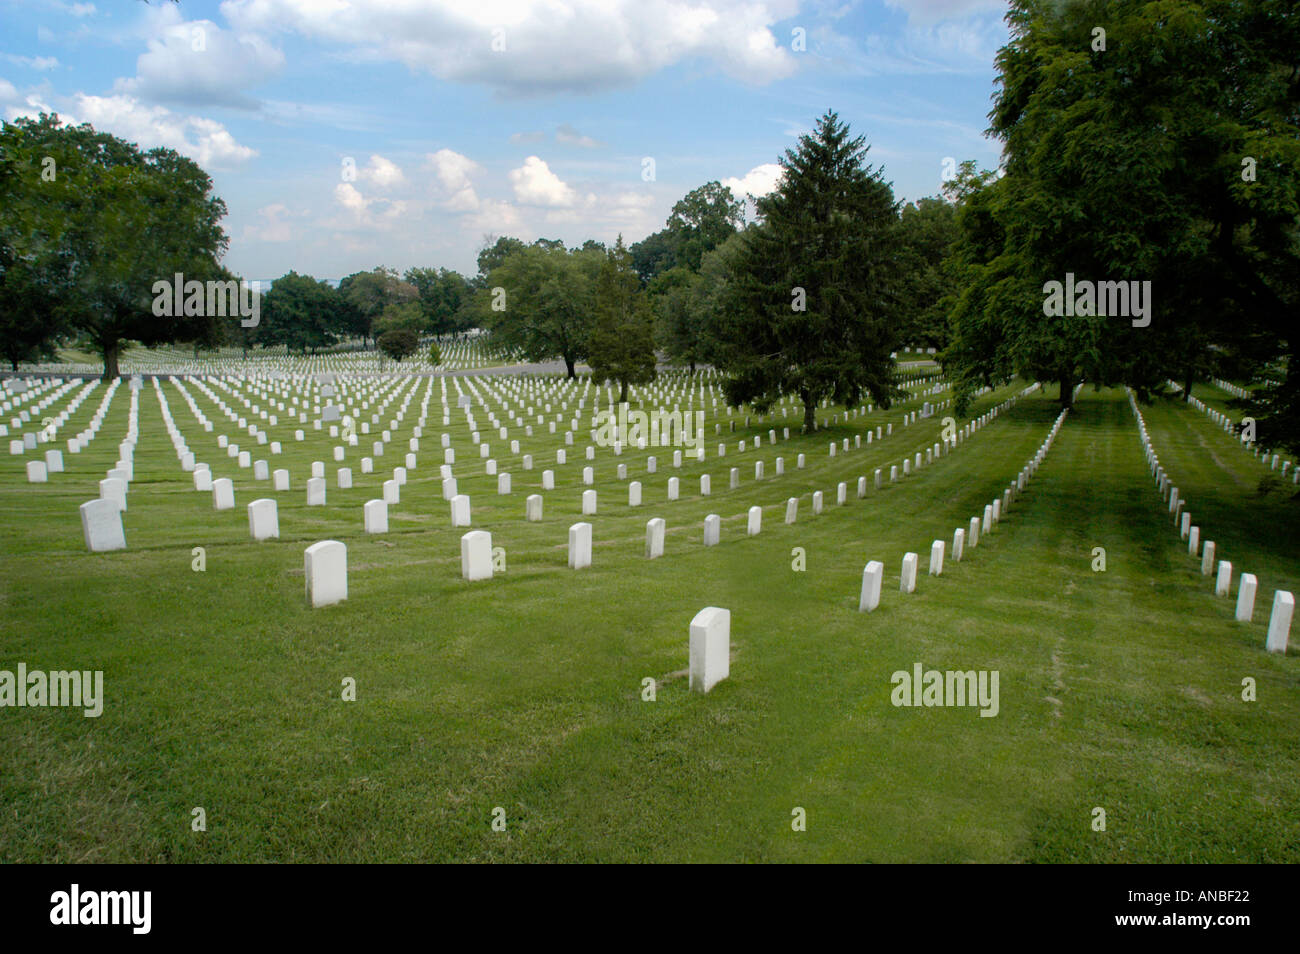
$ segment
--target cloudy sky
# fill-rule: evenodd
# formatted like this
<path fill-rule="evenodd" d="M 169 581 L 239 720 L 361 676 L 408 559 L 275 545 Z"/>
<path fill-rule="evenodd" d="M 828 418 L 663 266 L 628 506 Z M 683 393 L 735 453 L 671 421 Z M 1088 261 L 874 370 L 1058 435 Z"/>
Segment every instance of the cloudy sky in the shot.
<path fill-rule="evenodd" d="M 292 268 L 325 279 L 376 266 L 441 265 L 474 274 L 476 254 L 490 235 L 612 241 L 620 232 L 630 244 L 662 226 L 674 202 L 692 188 L 716 178 L 742 193 L 761 194 L 772 187 L 778 157 L 830 107 L 872 146 L 869 155 L 902 200 L 937 194 L 946 159 L 976 159 L 984 168 L 997 166 L 998 146 L 983 135 L 994 89 L 993 55 L 1006 38 L 1002 0 L 228 0 L 152 0 L 0 0 L 0 117 L 56 112 L 148 147 L 162 144 L 194 158 L 209 172 L 229 209 L 227 266 L 248 279 L 273 279 Z"/>

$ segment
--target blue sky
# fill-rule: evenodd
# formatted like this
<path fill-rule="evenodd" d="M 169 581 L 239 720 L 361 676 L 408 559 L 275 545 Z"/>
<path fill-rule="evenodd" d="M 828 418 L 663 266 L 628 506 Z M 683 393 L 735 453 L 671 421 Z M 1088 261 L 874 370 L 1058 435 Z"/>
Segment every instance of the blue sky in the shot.
<path fill-rule="evenodd" d="M 630 244 L 662 226 L 674 202 L 692 188 L 717 178 L 739 195 L 770 190 L 779 156 L 830 107 L 872 146 L 869 156 L 904 201 L 938 193 L 945 159 L 971 159 L 995 169 L 999 144 L 983 136 L 994 87 L 993 56 L 1006 39 L 1002 0 L 864 0 L 857 2 L 710 0 L 230 0 L 219 2 L 0 0 L 0 117 L 54 112 L 147 146 L 167 145 L 201 162 L 228 206 L 226 264 L 247 279 L 272 279 L 291 269 L 328 279 L 373 266 L 446 266 L 472 275 L 478 250 L 494 235 L 612 241 L 620 232 Z"/>

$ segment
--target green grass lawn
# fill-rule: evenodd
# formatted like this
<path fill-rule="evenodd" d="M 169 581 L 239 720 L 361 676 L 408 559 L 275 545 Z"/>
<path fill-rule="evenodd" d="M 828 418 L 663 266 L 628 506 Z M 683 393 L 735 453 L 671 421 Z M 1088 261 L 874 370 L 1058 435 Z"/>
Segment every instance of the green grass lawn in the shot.
<path fill-rule="evenodd" d="M 1300 821 L 1292 810 L 1300 785 L 1300 662 L 1263 651 L 1272 589 L 1300 584 L 1294 545 L 1300 521 L 1288 496 L 1257 497 L 1258 463 L 1196 411 L 1173 403 L 1143 410 L 1159 455 L 1222 556 L 1261 579 L 1256 621 L 1241 625 L 1186 551 L 1148 474 L 1125 394 L 1084 389 L 1039 472 L 994 531 L 937 579 L 925 575 L 931 540 L 947 541 L 1015 478 L 1056 418 L 1055 388 L 1026 397 L 919 474 L 875 491 L 870 475 L 938 441 L 944 413 L 901 427 L 921 398 L 801 437 L 796 416 L 728 431 L 726 414 L 708 420 L 707 460 L 672 469 L 670 448 L 658 448 L 659 472 L 646 475 L 647 450 L 583 460 L 584 434 L 555 468 L 563 433 L 518 439 L 537 464 L 527 473 L 483 422 L 514 493 L 498 498 L 453 410 L 459 489 L 473 498 L 473 522 L 505 550 L 508 570 L 488 583 L 459 580 L 459 538 L 439 489 L 440 394 L 436 380 L 419 462 L 382 538 L 362 534 L 361 508 L 401 459 L 425 391 L 419 381 L 402 427 L 369 476 L 349 449 L 355 489 L 338 491 L 326 434 L 293 443 L 293 424 L 273 428 L 293 489 L 278 495 L 215 448 L 225 418 L 192 386 L 187 387 L 218 427 L 205 435 L 173 385 L 163 391 L 190 448 L 236 485 L 236 510 L 218 513 L 177 464 L 151 384 L 143 390 L 125 553 L 85 553 L 76 506 L 93 497 L 126 429 L 128 388 L 121 386 L 98 438 L 47 485 L 27 485 L 19 456 L 0 467 L 0 668 L 104 669 L 107 700 L 98 720 L 69 709 L 0 709 L 0 859 L 11 861 L 1300 861 Z M 974 708 L 894 708 L 890 675 L 913 667 L 999 671 L 1000 714 L 982 719 Z M 732 675 L 705 696 L 686 691 L 688 622 L 708 604 L 732 610 Z M 303 598 L 303 548 L 328 537 L 348 543 L 349 600 L 313 611 Z M 566 568 L 567 527 L 581 517 L 581 468 L 596 467 L 593 567 Z M 252 544 L 244 506 L 258 495 L 279 499 L 281 540 Z M 887 567 L 881 608 L 857 613 L 862 567 L 873 558 Z M 894 436 L 829 459 L 827 443 L 892 421 Z M 545 467 L 557 470 L 541 524 L 522 519 Z M 307 468 L 326 461 L 328 506 L 305 507 Z M 645 521 L 667 520 L 666 556 L 644 559 Z M 917 593 L 897 592 L 904 552 L 921 555 Z M 644 505 L 629 509 L 618 462 L 644 484 Z M 59 436 L 80 431 L 104 393 L 101 385 Z M 722 545 L 701 545 L 706 514 L 722 516 Z M 971 417 L 1020 392 L 1021 381 L 981 398 Z M 763 505 L 763 533 L 745 537 L 745 512 Z M 783 524 L 786 497 L 801 497 L 797 524 Z M 767 447 L 766 430 L 785 425 L 793 438 Z M 764 447 L 738 454 L 735 442 L 762 433 Z M 208 831 L 191 832 L 193 807 L 206 809 Z M 1243 678 L 1257 680 L 1258 702 L 1241 701 Z M 666 501 L 667 477 L 680 476 L 682 500 Z M 191 570 L 191 548 L 206 548 L 206 572 Z M 346 677 L 357 680 L 357 702 L 340 700 Z M 656 701 L 642 701 L 643 678 L 658 680 Z M 1092 571 L 1093 547 L 1106 548 L 1106 571 Z M 835 506 L 836 482 L 849 481 L 849 504 Z M 805 548 L 807 571 L 792 570 L 792 548 Z M 791 830 L 794 808 L 807 811 L 807 831 Z M 825 512 L 811 515 L 812 491 L 826 493 Z M 1106 810 L 1106 832 L 1091 829 L 1095 807 Z M 712 475 L 713 495 L 698 495 L 699 474 Z M 494 808 L 505 809 L 506 831 L 492 830 Z M 741 468 L 741 487 L 727 489 L 729 467 Z"/>

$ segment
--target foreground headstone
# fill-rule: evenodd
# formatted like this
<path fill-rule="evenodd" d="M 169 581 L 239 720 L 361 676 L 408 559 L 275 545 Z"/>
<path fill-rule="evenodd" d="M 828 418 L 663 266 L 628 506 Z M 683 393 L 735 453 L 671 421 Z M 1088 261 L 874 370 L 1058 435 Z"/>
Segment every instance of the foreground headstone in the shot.
<path fill-rule="evenodd" d="M 1277 653 L 1286 653 L 1288 644 L 1290 627 L 1294 613 L 1295 601 L 1292 593 L 1280 590 L 1276 591 L 1272 608 L 1266 642 L 1267 651 Z"/>
<path fill-rule="evenodd" d="M 954 562 L 960 562 L 963 555 L 965 539 L 965 529 L 958 528 L 954 534 L 952 549 L 952 558 Z"/>
<path fill-rule="evenodd" d="M 689 671 L 688 686 L 690 691 L 707 693 L 719 682 L 729 677 L 729 648 L 730 610 L 716 607 L 705 607 L 690 622 L 689 641 Z"/>
<path fill-rule="evenodd" d="M 874 610 L 879 606 L 884 576 L 884 564 L 879 561 L 869 561 L 864 569 L 859 608 L 860 612 L 869 612 Z"/>
<path fill-rule="evenodd" d="M 1239 579 L 1238 597 L 1235 616 L 1236 620 L 1244 622 L 1252 621 L 1257 588 L 1257 578 L 1252 574 L 1243 573 Z"/>
<path fill-rule="evenodd" d="M 314 544 L 306 549 L 304 566 L 307 596 L 314 609 L 346 600 L 348 595 L 347 572 L 347 554 L 346 545 L 339 541 L 326 540 Z"/>
<path fill-rule="evenodd" d="M 980 529 L 980 519 L 977 517 L 972 517 L 970 521 L 967 537 L 967 542 L 970 548 L 974 549 L 978 544 Z"/>
<path fill-rule="evenodd" d="M 945 544 L 943 540 L 935 540 L 932 544 L 929 568 L 929 574 L 936 576 L 941 575 L 944 561 Z"/>
<path fill-rule="evenodd" d="M 797 521 L 798 498 L 794 497 L 790 497 L 787 501 L 785 519 L 785 524 L 793 524 Z"/>
<path fill-rule="evenodd" d="M 250 534 L 254 540 L 259 541 L 279 537 L 278 516 L 278 509 L 275 499 L 263 498 L 252 502 L 247 506 L 249 520 Z"/>
<path fill-rule="evenodd" d="M 665 521 L 661 518 L 652 518 L 646 524 L 646 558 L 653 559 L 663 556 L 665 539 Z"/>
<path fill-rule="evenodd" d="M 582 497 L 582 515 L 595 515 L 597 512 L 597 492 L 594 490 L 588 490 L 583 492 Z"/>
<path fill-rule="evenodd" d="M 493 573 L 491 533 L 483 530 L 474 530 L 461 536 L 461 555 L 462 577 L 468 581 L 491 580 Z"/>
<path fill-rule="evenodd" d="M 273 487 L 275 491 L 288 491 L 290 487 L 289 471 L 286 469 L 278 469 L 273 472 Z"/>
<path fill-rule="evenodd" d="M 589 567 L 592 561 L 592 524 L 585 522 L 581 522 L 571 526 L 569 530 L 568 564 L 571 569 L 578 569 Z"/>
<path fill-rule="evenodd" d="M 761 530 L 761 521 L 762 511 L 760 506 L 753 506 L 748 510 L 747 532 L 749 536 L 757 535 Z"/>
<path fill-rule="evenodd" d="M 541 495 L 537 494 L 531 494 L 526 499 L 526 519 L 530 522 L 540 522 L 543 517 L 543 499 Z"/>
<path fill-rule="evenodd" d="M 369 534 L 380 534 L 388 532 L 388 504 L 380 498 L 366 502 L 363 506 L 364 531 Z"/>
<path fill-rule="evenodd" d="M 913 552 L 907 552 L 903 559 L 900 580 L 900 590 L 904 593 L 911 593 L 915 591 L 918 565 L 918 555 Z"/>
<path fill-rule="evenodd" d="M 86 547 L 92 552 L 105 552 L 126 548 L 120 508 L 115 500 L 103 497 L 83 503 L 79 508 Z"/>

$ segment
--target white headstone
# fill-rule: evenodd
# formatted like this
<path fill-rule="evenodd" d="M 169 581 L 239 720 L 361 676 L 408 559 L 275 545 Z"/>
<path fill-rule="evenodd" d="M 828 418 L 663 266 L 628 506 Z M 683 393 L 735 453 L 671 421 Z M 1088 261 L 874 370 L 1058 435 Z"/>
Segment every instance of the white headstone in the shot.
<path fill-rule="evenodd" d="M 84 540 L 87 547 L 91 552 L 104 552 L 126 548 L 120 509 L 115 500 L 102 497 L 84 503 L 79 507 L 82 523 Z"/>
<path fill-rule="evenodd" d="M 308 480 L 306 489 L 307 495 L 307 506 L 324 506 L 326 502 L 326 483 L 323 477 L 313 477 Z"/>
<path fill-rule="evenodd" d="M 471 513 L 470 498 L 462 493 L 452 497 L 450 504 L 452 527 L 471 527 Z"/>
<path fill-rule="evenodd" d="M 880 601 L 884 574 L 884 564 L 879 561 L 869 561 L 864 569 L 859 609 L 861 613 L 872 611 L 878 607 Z"/>
<path fill-rule="evenodd" d="M 235 505 L 233 482 L 228 478 L 218 478 L 212 482 L 214 509 L 219 510 L 233 509 Z"/>
<path fill-rule="evenodd" d="M 1257 578 L 1252 574 L 1243 573 L 1240 577 L 1238 587 L 1238 597 L 1235 616 L 1238 621 L 1248 622 L 1252 620 L 1257 587 Z"/>
<path fill-rule="evenodd" d="M 380 498 L 366 502 L 363 506 L 364 531 L 369 534 L 380 534 L 388 532 L 388 504 Z"/>
<path fill-rule="evenodd" d="M 346 600 L 348 595 L 346 545 L 340 541 L 326 540 L 314 544 L 306 548 L 304 565 L 307 597 L 314 608 L 328 605 Z"/>
<path fill-rule="evenodd" d="M 970 548 L 973 549 L 978 546 L 980 527 L 980 519 L 977 517 L 971 517 L 967 537 L 967 542 Z"/>
<path fill-rule="evenodd" d="M 253 539 L 259 541 L 279 537 L 278 516 L 278 509 L 275 499 L 263 498 L 251 502 L 248 506 L 250 533 Z"/>
<path fill-rule="evenodd" d="M 1215 587 L 1215 595 L 1221 597 L 1229 596 L 1232 576 L 1232 565 L 1230 561 L 1224 561 L 1220 560 L 1218 564 L 1218 568 Z"/>
<path fill-rule="evenodd" d="M 638 481 L 632 481 L 628 486 L 628 503 L 629 507 L 633 507 L 640 506 L 642 498 L 642 484 Z"/>
<path fill-rule="evenodd" d="M 1288 644 L 1290 627 L 1294 613 L 1295 601 L 1292 593 L 1280 590 L 1276 591 L 1272 608 L 1266 642 L 1267 651 L 1277 653 L 1286 653 Z"/>
<path fill-rule="evenodd" d="M 688 689 L 707 694 L 717 683 L 729 677 L 730 636 L 730 610 L 714 607 L 707 607 L 695 615 L 690 624 L 689 641 L 689 668 Z"/>
<path fill-rule="evenodd" d="M 915 591 L 918 565 L 918 555 L 913 552 L 907 552 L 903 558 L 900 581 L 900 590 L 904 593 L 911 593 Z"/>
<path fill-rule="evenodd" d="M 965 539 L 965 530 L 960 528 L 955 531 L 952 547 L 952 558 L 954 562 L 960 562 L 963 554 Z"/>
<path fill-rule="evenodd" d="M 585 522 L 581 522 L 571 526 L 569 530 L 568 564 L 571 569 L 581 569 L 591 565 L 592 557 L 592 524 Z"/>
<path fill-rule="evenodd" d="M 720 541 L 720 517 L 716 514 L 711 514 L 705 517 L 704 526 L 704 546 L 716 546 Z"/>
<path fill-rule="evenodd" d="M 468 581 L 491 580 L 493 573 L 491 533 L 483 530 L 475 530 L 464 534 L 461 538 L 461 555 L 462 577 Z"/>
<path fill-rule="evenodd" d="M 597 511 L 597 492 L 594 490 L 588 490 L 583 492 L 582 497 L 582 511 L 583 515 L 595 515 Z"/>
<path fill-rule="evenodd" d="M 400 486 L 396 480 L 390 479 L 384 481 L 382 485 L 382 496 L 385 502 L 390 505 L 395 505 L 400 503 Z"/>
<path fill-rule="evenodd" d="M 758 506 L 751 506 L 748 511 L 747 532 L 750 536 L 757 535 L 761 530 L 761 523 L 762 509 Z"/>
<path fill-rule="evenodd" d="M 538 522 L 542 520 L 543 512 L 543 499 L 541 495 L 537 494 L 531 494 L 526 499 L 526 517 L 529 522 Z"/>
<path fill-rule="evenodd" d="M 28 482 L 48 482 L 48 474 L 46 465 L 44 461 L 31 460 L 26 463 L 26 474 Z"/>
<path fill-rule="evenodd" d="M 651 560 L 662 556 L 664 552 L 665 532 L 665 521 L 661 518 L 652 518 L 646 524 L 646 557 Z"/>
<path fill-rule="evenodd" d="M 277 491 L 288 491 L 290 488 L 289 471 L 286 469 L 278 469 L 273 472 L 273 488 Z"/>
<path fill-rule="evenodd" d="M 937 576 L 942 574 L 945 548 L 945 544 L 943 540 L 935 540 L 932 544 L 930 559 L 929 574 Z"/>

